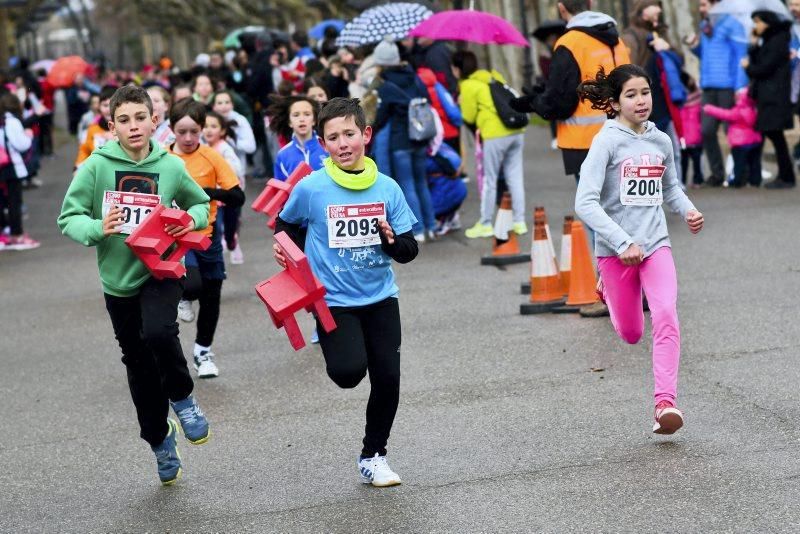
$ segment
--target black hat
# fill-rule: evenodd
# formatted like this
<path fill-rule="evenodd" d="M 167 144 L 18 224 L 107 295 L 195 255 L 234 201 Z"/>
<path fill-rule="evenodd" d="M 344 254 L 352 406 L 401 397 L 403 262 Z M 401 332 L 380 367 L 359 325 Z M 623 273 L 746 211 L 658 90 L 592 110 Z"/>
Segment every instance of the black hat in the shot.
<path fill-rule="evenodd" d="M 531 34 L 533 37 L 542 42 L 546 40 L 548 36 L 552 35 L 561 36 L 566 32 L 566 23 L 562 20 L 546 20 Z"/>

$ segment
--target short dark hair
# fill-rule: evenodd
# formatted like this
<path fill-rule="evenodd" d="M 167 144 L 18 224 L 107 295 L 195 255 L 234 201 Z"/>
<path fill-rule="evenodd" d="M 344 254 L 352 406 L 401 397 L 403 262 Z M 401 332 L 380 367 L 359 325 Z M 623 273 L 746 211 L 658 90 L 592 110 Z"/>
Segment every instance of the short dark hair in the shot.
<path fill-rule="evenodd" d="M 110 110 L 111 120 L 114 120 L 116 110 L 122 105 L 128 103 L 142 104 L 146 106 L 151 116 L 153 112 L 153 108 L 151 98 L 145 89 L 141 87 L 132 85 L 126 85 L 114 91 L 110 98 Z M 101 102 L 105 99 L 104 92 L 106 88 L 105 86 L 99 96 Z"/>
<path fill-rule="evenodd" d="M 558 0 L 570 14 L 575 15 L 585 11 L 589 11 L 591 7 L 589 0 Z"/>
<path fill-rule="evenodd" d="M 309 46 L 309 40 L 308 35 L 304 32 L 299 30 L 294 32 L 291 36 L 291 40 L 298 46 L 302 48 Z"/>
<path fill-rule="evenodd" d="M 185 115 L 189 117 L 202 128 L 204 126 L 207 112 L 205 105 L 190 98 L 185 98 L 175 103 L 170 110 L 170 122 L 173 128 Z"/>
<path fill-rule="evenodd" d="M 110 85 L 104 85 L 101 89 L 99 95 L 101 102 L 106 100 L 110 100 L 114 95 L 118 89 L 118 87 Z"/>
<path fill-rule="evenodd" d="M 318 134 L 324 138 L 324 129 L 327 122 L 335 118 L 342 117 L 353 117 L 355 123 L 360 131 L 364 131 L 367 125 L 365 114 L 357 98 L 353 98 L 335 97 L 323 105 L 321 110 L 318 115 L 317 120 Z"/>
<path fill-rule="evenodd" d="M 459 50 L 454 53 L 452 57 L 452 64 L 460 70 L 460 78 L 465 79 L 478 70 L 478 64 L 477 57 L 474 52 L 467 50 Z"/>

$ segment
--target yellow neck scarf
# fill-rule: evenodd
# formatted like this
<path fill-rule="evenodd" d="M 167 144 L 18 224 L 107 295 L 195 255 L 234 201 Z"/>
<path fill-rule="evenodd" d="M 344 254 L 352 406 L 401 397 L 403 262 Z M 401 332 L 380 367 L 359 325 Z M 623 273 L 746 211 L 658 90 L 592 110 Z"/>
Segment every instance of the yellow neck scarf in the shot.
<path fill-rule="evenodd" d="M 365 167 L 364 170 L 357 174 L 349 173 L 336 166 L 332 159 L 328 156 L 323 163 L 326 171 L 335 183 L 347 189 L 356 190 L 363 190 L 369 188 L 376 182 L 378 173 L 377 166 L 373 160 L 369 158 L 364 158 Z"/>

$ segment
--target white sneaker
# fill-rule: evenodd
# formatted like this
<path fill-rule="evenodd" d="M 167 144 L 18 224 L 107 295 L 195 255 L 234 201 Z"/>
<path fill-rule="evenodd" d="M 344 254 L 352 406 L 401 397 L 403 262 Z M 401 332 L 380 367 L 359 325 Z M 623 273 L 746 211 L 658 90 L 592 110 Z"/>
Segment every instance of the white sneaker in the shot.
<path fill-rule="evenodd" d="M 177 310 L 178 316 L 179 319 L 184 322 L 192 322 L 195 318 L 195 314 L 193 310 L 191 301 L 180 299 Z"/>
<path fill-rule="evenodd" d="M 194 354 L 194 367 L 198 374 L 198 378 L 211 378 L 219 376 L 219 371 L 213 360 L 215 354 L 209 350 L 210 351 L 203 351 L 199 354 Z"/>
<path fill-rule="evenodd" d="M 426 239 L 425 233 L 423 231 L 422 233 L 414 234 L 414 239 L 419 243 L 425 243 Z"/>
<path fill-rule="evenodd" d="M 240 265 L 244 263 L 244 256 L 239 243 L 238 244 L 238 240 L 234 249 L 230 251 L 230 261 L 232 265 Z"/>
<path fill-rule="evenodd" d="M 362 483 L 371 484 L 376 487 L 387 487 L 401 484 L 401 479 L 389 466 L 385 456 L 380 456 L 377 452 L 373 458 L 359 458 L 358 465 Z"/>

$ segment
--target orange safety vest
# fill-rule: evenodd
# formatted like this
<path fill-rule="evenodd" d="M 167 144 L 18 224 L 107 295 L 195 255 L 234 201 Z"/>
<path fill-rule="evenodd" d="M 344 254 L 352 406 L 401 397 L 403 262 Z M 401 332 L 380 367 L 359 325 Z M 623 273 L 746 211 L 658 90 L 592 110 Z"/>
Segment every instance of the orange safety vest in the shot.
<path fill-rule="evenodd" d="M 578 65 L 582 81 L 593 79 L 601 65 L 607 74 L 617 66 L 630 63 L 629 52 L 622 40 L 613 48 L 581 31 L 569 31 L 556 41 L 554 51 L 561 46 L 566 47 L 572 54 Z M 607 119 L 605 112 L 592 109 L 590 100 L 579 102 L 575 111 L 571 117 L 565 120 L 557 122 L 557 137 L 558 147 L 564 149 L 589 149 L 593 138 L 600 130 Z"/>

